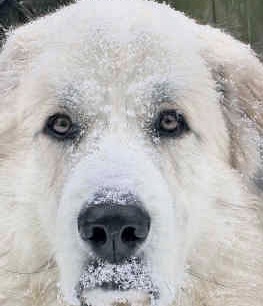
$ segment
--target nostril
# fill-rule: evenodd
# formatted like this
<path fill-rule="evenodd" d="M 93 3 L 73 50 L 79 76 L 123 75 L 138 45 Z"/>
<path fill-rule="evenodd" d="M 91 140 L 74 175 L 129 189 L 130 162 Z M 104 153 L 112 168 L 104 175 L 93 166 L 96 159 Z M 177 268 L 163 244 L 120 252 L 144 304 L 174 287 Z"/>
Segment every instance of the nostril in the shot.
<path fill-rule="evenodd" d="M 107 235 L 105 229 L 102 227 L 95 226 L 91 228 L 91 233 L 88 238 L 88 239 L 94 243 L 102 245 L 106 243 L 107 239 Z"/>
<path fill-rule="evenodd" d="M 149 214 L 142 207 L 133 204 L 121 205 L 105 202 L 107 203 L 97 203 L 95 204 L 91 204 L 83 209 L 78 216 L 78 233 L 83 242 L 88 246 L 88 250 L 91 248 L 95 255 L 102 259 L 104 259 L 111 263 L 119 263 L 135 254 L 146 239 L 149 233 L 151 221 Z"/>
<path fill-rule="evenodd" d="M 121 237 L 122 242 L 126 243 L 131 242 L 132 242 L 140 240 L 140 236 L 139 238 L 136 233 L 136 228 L 129 226 L 130 227 L 126 227 L 122 232 Z"/>

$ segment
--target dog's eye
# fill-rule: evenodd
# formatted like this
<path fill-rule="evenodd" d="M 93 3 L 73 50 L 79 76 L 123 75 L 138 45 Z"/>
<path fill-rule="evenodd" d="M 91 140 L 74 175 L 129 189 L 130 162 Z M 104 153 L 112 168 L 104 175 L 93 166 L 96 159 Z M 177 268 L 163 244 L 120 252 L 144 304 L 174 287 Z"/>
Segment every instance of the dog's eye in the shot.
<path fill-rule="evenodd" d="M 72 139 L 75 138 L 78 133 L 79 129 L 77 125 L 74 124 L 69 116 L 65 114 L 60 114 L 58 113 L 49 117 L 46 123 L 44 130 L 45 133 L 54 137 L 60 140 Z"/>
<path fill-rule="evenodd" d="M 181 135 L 184 132 L 189 130 L 189 128 L 185 119 L 183 115 L 175 110 L 165 110 L 161 112 L 160 112 L 157 117 L 154 124 L 154 130 L 157 135 L 157 136 L 172 137 L 177 137 Z"/>

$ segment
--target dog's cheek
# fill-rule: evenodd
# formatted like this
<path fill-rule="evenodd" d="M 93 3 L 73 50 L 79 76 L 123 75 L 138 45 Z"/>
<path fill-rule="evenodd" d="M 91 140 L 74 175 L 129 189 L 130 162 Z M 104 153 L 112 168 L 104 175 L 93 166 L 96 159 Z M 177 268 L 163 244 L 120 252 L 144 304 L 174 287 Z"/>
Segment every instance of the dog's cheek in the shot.
<path fill-rule="evenodd" d="M 58 147 L 42 136 L 36 139 L 35 142 L 31 142 L 31 145 L 28 145 L 27 153 L 23 160 L 23 168 L 21 174 L 23 178 L 22 182 L 23 188 L 21 188 L 25 197 L 30 195 L 29 203 L 32 203 L 32 212 L 34 212 L 36 220 L 39 222 L 42 229 L 41 233 L 48 239 L 50 246 L 50 252 L 53 252 L 53 245 L 55 239 L 57 218 L 62 189 L 65 182 L 65 178 L 68 171 L 67 168 L 66 156 L 61 148 Z"/>

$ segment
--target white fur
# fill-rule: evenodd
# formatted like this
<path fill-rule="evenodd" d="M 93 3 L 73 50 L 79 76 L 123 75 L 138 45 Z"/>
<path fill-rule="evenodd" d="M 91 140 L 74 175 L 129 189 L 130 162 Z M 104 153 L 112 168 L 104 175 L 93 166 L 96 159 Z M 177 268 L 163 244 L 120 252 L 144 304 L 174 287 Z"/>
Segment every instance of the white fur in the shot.
<path fill-rule="evenodd" d="M 254 183 L 262 171 L 262 138 L 263 68 L 251 50 L 222 32 L 199 24 L 164 5 L 138 0 L 95 0 L 78 2 L 57 12 L 18 29 L 11 33 L 0 55 L 0 94 L 2 121 L 0 125 L 0 181 L 1 203 L 0 226 L 0 306 L 50 306 L 78 304 L 74 290 L 85 267 L 85 262 L 95 255 L 82 243 L 77 230 L 77 217 L 83 206 L 103 187 L 136 193 L 153 220 L 149 237 L 139 251 L 143 251 L 154 283 L 160 290 L 160 299 L 156 305 L 197 306 L 261 306 L 263 302 L 263 250 L 261 185 Z M 146 123 L 153 121 L 160 107 L 181 110 L 187 118 L 191 131 L 176 139 L 153 139 Z M 63 111 L 82 124 L 82 137 L 77 145 L 62 144 L 41 132 L 49 115 Z M 149 304 L 149 297 L 140 291 L 116 292 L 104 292 L 100 289 L 85 293 L 87 302 L 94 306 L 127 305 L 140 306 Z M 153 105 L 153 101 L 160 93 L 159 85 L 164 87 L 168 98 L 161 106 Z"/>

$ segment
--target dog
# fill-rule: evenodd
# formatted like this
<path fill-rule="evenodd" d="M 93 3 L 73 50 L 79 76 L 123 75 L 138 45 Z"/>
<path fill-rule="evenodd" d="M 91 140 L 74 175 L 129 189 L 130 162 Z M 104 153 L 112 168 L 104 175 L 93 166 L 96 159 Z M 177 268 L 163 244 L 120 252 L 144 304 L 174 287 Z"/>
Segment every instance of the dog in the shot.
<path fill-rule="evenodd" d="M 52 14 L 34 21 L 11 32 L 0 54 L 0 91 L 1 111 L 0 140 L 0 177 L 1 199 L 0 232 L 0 305 L 5 306 L 56 306 L 60 305 L 123 306 L 252 306 L 263 306 L 262 156 L 263 152 L 263 67 L 251 48 L 218 29 L 198 24 L 193 20 L 163 4 L 139 0 L 96 0 L 92 1 L 79 1 Z"/>

